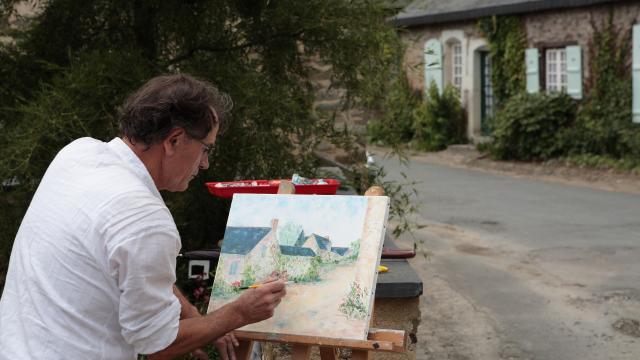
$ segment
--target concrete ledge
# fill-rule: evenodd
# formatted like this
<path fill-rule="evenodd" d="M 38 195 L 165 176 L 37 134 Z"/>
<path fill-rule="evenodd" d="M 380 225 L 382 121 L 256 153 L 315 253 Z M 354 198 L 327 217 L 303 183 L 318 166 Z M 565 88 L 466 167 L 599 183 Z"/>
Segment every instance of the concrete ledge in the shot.
<path fill-rule="evenodd" d="M 416 298 L 423 294 L 423 285 L 421 280 L 405 259 L 388 259 L 381 261 L 381 265 L 388 267 L 389 271 L 385 273 L 379 273 L 376 288 L 375 299 L 393 298 Z"/>

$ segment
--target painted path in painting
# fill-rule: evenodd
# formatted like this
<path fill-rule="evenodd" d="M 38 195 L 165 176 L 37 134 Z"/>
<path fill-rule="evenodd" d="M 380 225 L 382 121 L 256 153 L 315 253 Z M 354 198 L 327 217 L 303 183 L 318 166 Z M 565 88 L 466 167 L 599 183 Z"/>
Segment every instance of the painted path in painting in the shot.
<path fill-rule="evenodd" d="M 354 274 L 356 269 L 355 264 L 339 266 L 341 271 L 332 270 L 322 274 L 323 282 L 313 283 L 292 284 L 287 286 L 287 294 L 276 310 L 274 317 L 256 324 L 246 326 L 241 330 L 268 332 L 273 329 L 283 329 L 280 333 L 304 335 L 315 335 L 323 332 L 332 337 L 353 338 L 353 334 L 364 334 L 366 330 L 362 325 L 362 320 L 350 319 L 338 309 L 341 300 L 349 293 L 349 288 L 345 286 L 344 274 Z M 322 324 L 329 324 L 330 328 L 319 328 Z M 295 304 L 305 304 L 304 309 Z M 314 321 L 321 320 L 315 316 L 321 316 L 323 321 Z"/>

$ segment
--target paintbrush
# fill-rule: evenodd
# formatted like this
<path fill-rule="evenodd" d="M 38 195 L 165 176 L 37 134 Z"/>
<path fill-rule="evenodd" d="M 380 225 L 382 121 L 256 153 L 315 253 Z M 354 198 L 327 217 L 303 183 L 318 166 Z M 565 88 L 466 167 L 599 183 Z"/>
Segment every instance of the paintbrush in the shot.
<path fill-rule="evenodd" d="M 247 286 L 239 287 L 240 290 L 252 289 L 260 287 L 264 283 L 258 283 Z M 286 285 L 293 284 L 297 282 L 291 280 L 290 281 L 286 281 L 285 284 Z"/>

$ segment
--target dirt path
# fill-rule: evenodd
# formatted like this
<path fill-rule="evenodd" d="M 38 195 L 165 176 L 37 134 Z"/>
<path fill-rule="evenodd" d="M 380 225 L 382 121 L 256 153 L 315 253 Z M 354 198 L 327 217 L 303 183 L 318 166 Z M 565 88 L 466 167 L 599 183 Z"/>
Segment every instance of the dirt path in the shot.
<path fill-rule="evenodd" d="M 348 290 L 348 286 L 345 286 L 345 276 L 355 273 L 355 264 L 338 265 L 326 271 L 321 274 L 322 281 L 315 283 L 305 283 L 288 285 L 287 294 L 277 308 L 273 318 L 242 328 L 246 330 L 267 332 L 271 329 L 281 329 L 283 333 L 318 336 L 330 333 L 332 337 L 349 338 L 349 334 L 361 328 L 361 333 L 365 334 L 365 321 L 349 318 L 339 310 L 338 306 Z M 295 304 L 306 304 L 302 307 Z"/>

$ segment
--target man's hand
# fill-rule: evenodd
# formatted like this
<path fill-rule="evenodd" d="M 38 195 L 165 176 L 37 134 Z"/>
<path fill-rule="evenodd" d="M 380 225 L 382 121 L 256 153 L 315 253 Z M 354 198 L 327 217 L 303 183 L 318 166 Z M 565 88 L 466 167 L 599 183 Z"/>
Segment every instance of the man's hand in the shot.
<path fill-rule="evenodd" d="M 224 335 L 226 336 L 221 337 L 214 342 L 214 344 L 222 360 L 236 360 L 235 347 L 239 347 L 239 343 L 232 331 Z"/>
<path fill-rule="evenodd" d="M 272 317 L 275 309 L 283 297 L 286 293 L 285 284 L 285 279 L 276 280 L 271 277 L 257 288 L 245 290 L 242 295 L 235 300 L 235 306 L 247 324 L 258 322 Z"/>

